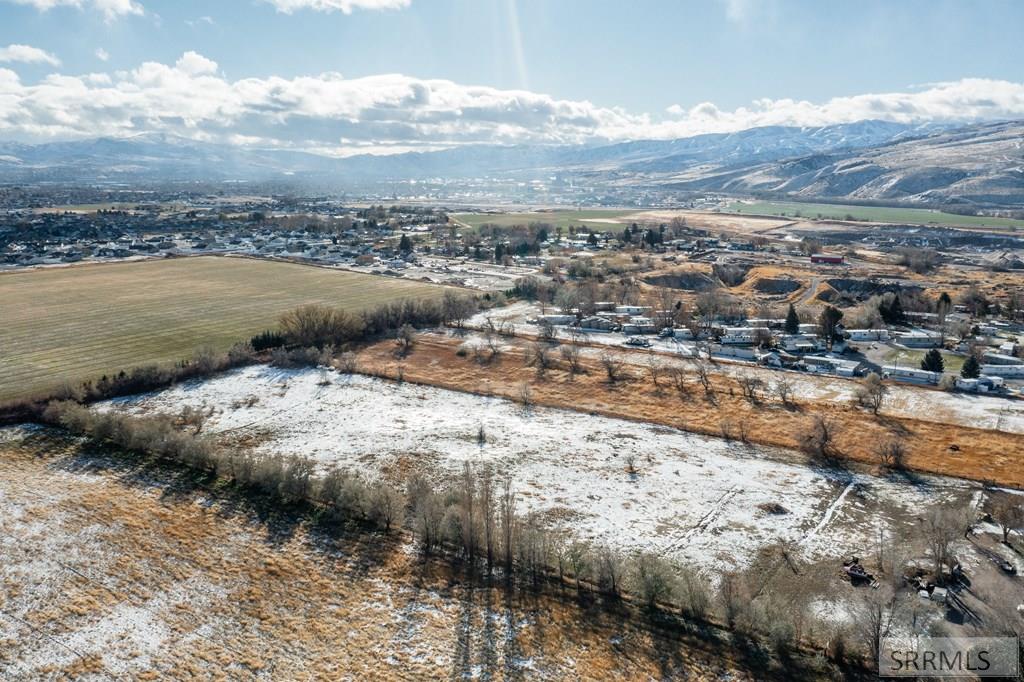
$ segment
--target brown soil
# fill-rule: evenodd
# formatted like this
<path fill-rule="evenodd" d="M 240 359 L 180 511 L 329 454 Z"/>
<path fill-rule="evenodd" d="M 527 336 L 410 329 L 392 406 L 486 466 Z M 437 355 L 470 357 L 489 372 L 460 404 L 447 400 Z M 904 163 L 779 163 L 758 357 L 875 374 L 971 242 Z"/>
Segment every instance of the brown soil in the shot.
<path fill-rule="evenodd" d="M 553 370 L 541 381 L 533 368 L 525 366 L 523 350 L 509 350 L 488 364 L 479 364 L 470 356 L 458 357 L 459 340 L 434 334 L 421 335 L 415 351 L 401 361 L 405 380 L 457 390 L 518 399 L 522 383 L 529 383 L 533 401 L 537 404 L 661 424 L 693 432 L 720 436 L 725 422 L 734 437 L 744 430 L 751 443 L 798 449 L 800 436 L 808 431 L 815 415 L 829 416 L 840 429 L 835 444 L 839 457 L 876 465 L 878 444 L 896 438 L 903 439 L 908 449 L 907 466 L 915 470 L 1024 488 L 1024 436 L 902 417 L 877 417 L 853 407 L 799 403 L 789 407 L 767 400 L 753 406 L 744 399 L 737 380 L 716 373 L 713 377 L 714 396 L 705 396 L 694 374 L 687 399 L 680 398 L 664 378 L 659 391 L 637 367 L 627 368 L 628 379 L 611 385 L 598 361 L 583 359 L 587 373 L 573 377 L 565 370 Z M 394 343 L 389 341 L 373 345 L 359 353 L 361 370 L 395 378 L 399 364 L 393 355 Z"/>

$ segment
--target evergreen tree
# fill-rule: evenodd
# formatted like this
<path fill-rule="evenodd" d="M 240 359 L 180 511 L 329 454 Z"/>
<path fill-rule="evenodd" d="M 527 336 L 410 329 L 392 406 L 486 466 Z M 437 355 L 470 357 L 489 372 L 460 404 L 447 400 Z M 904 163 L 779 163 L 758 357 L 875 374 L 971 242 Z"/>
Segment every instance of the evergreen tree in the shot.
<path fill-rule="evenodd" d="M 399 245 L 399 251 L 404 254 L 407 254 L 413 251 L 413 243 L 409 236 L 403 234 L 400 240 Z"/>
<path fill-rule="evenodd" d="M 944 361 L 940 352 L 936 349 L 930 349 L 921 361 L 920 365 L 923 370 L 927 371 L 940 373 L 944 371 Z"/>
<path fill-rule="evenodd" d="M 906 317 L 904 313 L 899 295 L 897 293 L 893 299 L 889 309 L 893 324 L 902 324 L 906 322 Z"/>
<path fill-rule="evenodd" d="M 841 310 L 829 305 L 824 308 L 820 314 L 818 322 L 819 326 L 819 334 L 825 339 L 829 349 L 831 349 L 833 342 L 837 336 L 836 328 L 844 314 Z"/>
<path fill-rule="evenodd" d="M 966 360 L 960 372 L 962 377 L 967 378 L 979 378 L 981 370 L 980 365 L 976 357 L 972 354 Z"/>
<path fill-rule="evenodd" d="M 797 334 L 799 331 L 799 318 L 792 303 L 790 303 L 784 326 L 784 331 L 788 334 Z"/>

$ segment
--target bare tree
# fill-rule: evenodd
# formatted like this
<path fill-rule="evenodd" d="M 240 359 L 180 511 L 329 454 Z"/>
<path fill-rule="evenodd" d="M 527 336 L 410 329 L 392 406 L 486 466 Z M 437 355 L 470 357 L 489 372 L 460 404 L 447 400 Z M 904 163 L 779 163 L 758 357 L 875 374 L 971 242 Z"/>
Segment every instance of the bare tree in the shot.
<path fill-rule="evenodd" d="M 516 497 L 512 485 L 511 477 L 506 475 L 502 482 L 502 487 L 498 503 L 499 507 L 498 517 L 500 528 L 502 549 L 506 574 L 510 578 L 513 561 L 516 526 Z"/>
<path fill-rule="evenodd" d="M 646 366 L 650 376 L 653 385 L 656 391 L 660 393 L 661 388 L 660 381 L 661 377 L 666 373 L 666 365 L 656 354 L 650 354 L 647 359 Z"/>
<path fill-rule="evenodd" d="M 571 342 L 566 344 L 562 344 L 559 349 L 560 357 L 566 364 L 572 377 L 578 374 L 582 373 L 583 369 L 581 361 L 581 355 L 579 346 Z"/>
<path fill-rule="evenodd" d="M 613 384 L 620 380 L 623 376 L 623 372 L 625 364 L 621 357 L 608 352 L 603 352 L 600 357 L 600 361 L 604 369 L 609 383 Z"/>
<path fill-rule="evenodd" d="M 476 548 L 478 533 L 476 511 L 476 481 L 470 461 L 465 461 L 460 479 L 459 502 L 461 514 L 460 524 L 462 547 L 467 557 L 472 561 L 476 554 Z"/>
<path fill-rule="evenodd" d="M 490 468 L 486 465 L 479 476 L 479 507 L 480 522 L 483 538 L 485 555 L 487 563 L 488 571 L 492 571 L 495 560 L 496 535 L 495 516 L 495 493 L 493 477 Z"/>
<path fill-rule="evenodd" d="M 586 578 L 590 568 L 591 555 L 587 546 L 579 541 L 571 543 L 567 550 L 567 558 L 576 583 L 577 592 L 581 591 L 581 581 Z"/>
<path fill-rule="evenodd" d="M 598 587 L 603 593 L 613 596 L 618 596 L 621 590 L 625 569 L 625 562 L 620 552 L 606 545 L 597 550 L 596 561 L 596 572 Z"/>
<path fill-rule="evenodd" d="M 378 483 L 371 491 L 371 501 L 374 519 L 378 524 L 383 526 L 386 533 L 390 531 L 396 521 L 400 521 L 405 512 L 406 502 L 405 497 L 391 486 L 383 483 Z"/>
<path fill-rule="evenodd" d="M 518 396 L 519 401 L 524 407 L 528 408 L 533 404 L 532 391 L 530 384 L 526 382 L 521 382 L 518 387 Z"/>
<path fill-rule="evenodd" d="M 897 470 L 903 469 L 905 465 L 906 451 L 906 447 L 903 441 L 899 439 L 892 439 L 887 441 L 879 442 L 876 447 L 876 451 L 880 464 L 890 469 Z"/>
<path fill-rule="evenodd" d="M 732 571 L 723 574 L 719 588 L 719 598 L 728 627 L 733 628 L 750 601 L 749 594 L 741 575 Z"/>
<path fill-rule="evenodd" d="M 788 407 L 792 405 L 792 401 L 794 393 L 794 384 L 788 377 L 781 377 L 774 382 L 773 389 L 775 394 L 783 405 Z"/>
<path fill-rule="evenodd" d="M 554 341 L 557 336 L 557 331 L 554 325 L 546 319 L 541 319 L 538 323 L 539 336 L 541 340 L 549 342 Z"/>
<path fill-rule="evenodd" d="M 801 448 L 810 456 L 821 459 L 826 459 L 834 456 L 834 441 L 838 431 L 838 425 L 830 418 L 819 414 L 814 416 L 806 430 L 798 438 Z"/>
<path fill-rule="evenodd" d="M 410 353 L 414 347 L 416 330 L 410 324 L 404 324 L 396 331 L 396 342 L 399 354 L 404 357 Z"/>
<path fill-rule="evenodd" d="M 687 372 L 681 367 L 677 366 L 673 366 L 668 369 L 668 374 L 671 384 L 681 399 L 688 399 L 690 392 L 690 386 L 687 377 Z"/>
<path fill-rule="evenodd" d="M 533 367 L 536 371 L 538 379 L 543 380 L 547 376 L 547 371 L 554 366 L 554 360 L 550 346 L 543 342 L 535 342 L 528 348 L 526 356 L 527 365 Z"/>
<path fill-rule="evenodd" d="M 672 601 L 676 593 L 677 586 L 673 568 L 663 557 L 651 552 L 644 552 L 637 555 L 633 563 L 631 579 L 631 588 L 641 599 L 648 609 L 655 609 L 659 602 Z"/>
<path fill-rule="evenodd" d="M 955 542 L 962 536 L 967 525 L 967 519 L 961 511 L 952 507 L 939 507 L 931 510 L 924 520 L 924 536 L 933 562 L 934 580 L 940 584 L 944 584 L 944 570 L 947 565 L 952 565 L 952 548 Z"/>
<path fill-rule="evenodd" d="M 709 367 L 707 363 L 702 359 L 698 357 L 694 359 L 694 366 L 699 381 L 706 395 L 713 395 L 713 390 Z"/>
<path fill-rule="evenodd" d="M 760 401 L 760 392 L 764 386 L 764 382 L 761 378 L 754 376 L 745 374 L 738 379 L 743 396 L 754 406 Z"/>
<path fill-rule="evenodd" d="M 878 660 L 881 643 L 882 639 L 890 635 L 897 611 L 897 601 L 894 593 L 887 586 L 883 586 L 878 589 L 865 592 L 857 608 L 857 614 L 854 620 L 854 627 L 858 638 L 870 656 L 869 660 L 874 661 Z"/>
<path fill-rule="evenodd" d="M 1000 524 L 1003 538 L 1002 543 L 1009 545 L 1009 534 L 1015 531 L 1019 533 L 1024 525 L 1024 505 L 1013 495 L 1004 493 L 991 504 L 991 513 L 994 519 Z"/>
<path fill-rule="evenodd" d="M 877 415 L 880 411 L 883 405 L 889 390 L 887 386 L 878 374 L 872 372 L 867 375 L 862 383 L 855 391 L 855 401 L 860 406 L 871 410 L 873 414 Z"/>

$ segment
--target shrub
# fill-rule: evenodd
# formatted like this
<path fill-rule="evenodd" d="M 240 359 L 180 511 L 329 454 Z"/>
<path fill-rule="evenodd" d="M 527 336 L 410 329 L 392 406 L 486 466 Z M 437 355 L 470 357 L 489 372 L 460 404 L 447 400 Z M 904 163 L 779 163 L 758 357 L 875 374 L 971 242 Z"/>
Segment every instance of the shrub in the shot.
<path fill-rule="evenodd" d="M 333 345 L 342 345 L 362 337 L 365 326 L 363 319 L 344 310 L 317 304 L 307 304 L 299 307 L 282 315 L 279 321 L 281 332 L 288 342 L 295 345 L 310 346 L 320 349 Z"/>
<path fill-rule="evenodd" d="M 657 607 L 658 602 L 668 602 L 673 600 L 676 596 L 677 585 L 673 567 L 663 558 L 653 553 L 647 552 L 638 555 L 634 561 L 630 584 L 631 589 L 635 592 L 647 608 L 652 609 Z"/>
<path fill-rule="evenodd" d="M 255 352 L 261 352 L 284 346 L 286 341 L 284 335 L 276 331 L 268 330 L 254 336 L 250 340 L 250 345 Z"/>

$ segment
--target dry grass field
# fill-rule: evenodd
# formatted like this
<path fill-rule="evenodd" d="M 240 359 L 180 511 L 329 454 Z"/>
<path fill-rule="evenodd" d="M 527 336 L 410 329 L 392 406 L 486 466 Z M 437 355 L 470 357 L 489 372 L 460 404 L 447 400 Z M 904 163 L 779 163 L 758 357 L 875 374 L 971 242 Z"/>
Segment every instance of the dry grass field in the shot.
<path fill-rule="evenodd" d="M 647 629 L 596 604 L 581 606 L 570 596 L 527 597 L 499 582 L 488 588 L 439 563 L 421 560 L 406 538 L 351 534 L 336 536 L 282 510 L 264 509 L 174 471 L 89 450 L 52 431 L 0 430 L 0 678 L 5 680 L 250 679 L 284 680 L 399 679 L 769 679 L 754 661 L 738 662 L 710 643 Z"/>
<path fill-rule="evenodd" d="M 841 457 L 866 464 L 877 464 L 877 444 L 895 439 L 905 441 L 909 469 L 978 481 L 991 481 L 1018 488 L 1024 485 L 1024 435 L 895 415 L 874 415 L 847 405 L 797 400 L 787 407 L 771 399 L 752 404 L 743 398 L 738 379 L 716 374 L 713 384 L 714 397 L 705 397 L 694 374 L 689 375 L 690 395 L 683 401 L 662 377 L 662 389 L 654 389 L 643 367 L 632 365 L 618 384 L 609 385 L 599 362 L 588 352 L 581 361 L 587 373 L 573 377 L 565 369 L 549 370 L 546 380 L 539 380 L 534 369 L 524 363 L 527 342 L 516 338 L 499 358 L 482 365 L 469 356 L 459 357 L 460 340 L 438 335 L 422 335 L 414 352 L 401 361 L 405 380 L 457 390 L 517 399 L 524 383 L 531 386 L 532 400 L 537 404 L 660 424 L 696 433 L 719 436 L 726 422 L 732 438 L 740 438 L 741 425 L 750 442 L 795 450 L 817 414 L 829 417 L 836 429 L 834 447 Z M 361 368 L 381 375 L 394 377 L 398 367 L 392 342 L 382 342 L 364 349 L 360 355 Z"/>
<path fill-rule="evenodd" d="M 176 361 L 191 356 L 196 348 L 208 345 L 220 350 L 274 325 L 280 313 L 305 303 L 322 303 L 354 310 L 401 298 L 439 296 L 445 289 L 422 283 L 295 264 L 235 258 L 201 257 L 195 258 L 69 267 L 0 274 L 0 400 L 53 390 L 66 381 L 92 378 L 141 365 Z"/>

